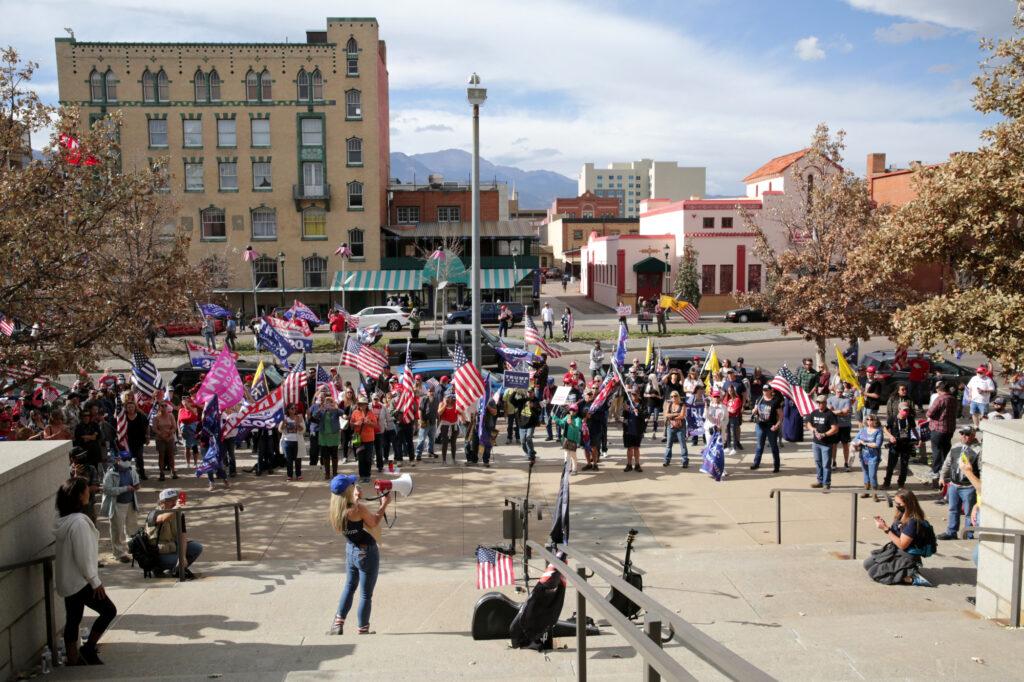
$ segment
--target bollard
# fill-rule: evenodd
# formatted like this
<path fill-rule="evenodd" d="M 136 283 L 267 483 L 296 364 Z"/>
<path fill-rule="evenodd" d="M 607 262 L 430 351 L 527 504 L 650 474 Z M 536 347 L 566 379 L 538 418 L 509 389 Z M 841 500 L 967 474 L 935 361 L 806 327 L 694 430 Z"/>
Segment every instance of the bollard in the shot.
<path fill-rule="evenodd" d="M 661 634 L 661 620 L 650 620 L 650 613 L 645 614 L 645 634 L 660 648 L 662 647 Z M 660 682 L 660 675 L 654 667 L 649 665 L 645 665 L 645 669 L 644 682 Z"/>
<path fill-rule="evenodd" d="M 577 604 L 576 625 L 577 647 L 577 663 L 578 675 L 577 679 L 583 682 L 587 679 L 586 661 L 587 655 L 586 646 L 587 642 L 586 613 L 586 600 L 581 591 L 577 590 Z M 587 579 L 585 566 L 579 565 L 576 571 L 583 580 Z"/>
<path fill-rule="evenodd" d="M 856 559 L 857 543 L 857 538 L 858 492 L 851 492 L 851 528 L 850 551 L 851 559 Z"/>

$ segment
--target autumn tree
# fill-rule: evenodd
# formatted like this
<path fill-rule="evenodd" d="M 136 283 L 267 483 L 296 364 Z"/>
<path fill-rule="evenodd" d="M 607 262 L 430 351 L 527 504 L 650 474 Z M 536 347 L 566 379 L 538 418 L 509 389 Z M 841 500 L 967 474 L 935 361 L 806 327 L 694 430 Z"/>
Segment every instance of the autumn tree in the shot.
<path fill-rule="evenodd" d="M 998 42 L 981 41 L 988 55 L 981 65 L 981 74 L 973 81 L 977 91 L 973 104 L 980 113 L 998 115 L 998 121 L 982 133 L 983 145 L 977 152 L 953 154 L 947 163 L 931 167 L 915 167 L 915 199 L 896 210 L 883 224 L 882 235 L 871 258 L 885 273 L 906 272 L 917 264 L 944 263 L 950 273 L 942 294 L 914 303 L 894 315 L 894 332 L 901 345 L 955 348 L 980 353 L 999 362 L 1007 370 L 1024 367 L 1024 161 L 1024 3 L 1018 2 L 1014 35 Z"/>
<path fill-rule="evenodd" d="M 742 295 L 744 304 L 765 310 L 771 321 L 782 327 L 783 333 L 795 333 L 816 344 L 818 365 L 823 367 L 828 339 L 868 338 L 876 334 L 889 334 L 892 311 L 913 297 L 912 290 L 885 286 L 880 277 L 866 277 L 858 262 L 850 261 L 849 255 L 865 248 L 878 234 L 881 209 L 877 208 L 868 195 L 865 181 L 842 167 L 845 134 L 841 130 L 832 136 L 826 124 L 818 124 L 809 150 L 797 163 L 803 164 L 800 172 L 786 178 L 785 198 L 755 215 L 748 211 L 744 215 L 745 226 L 756 234 L 755 251 L 766 269 L 766 281 L 762 291 Z"/>
<path fill-rule="evenodd" d="M 690 303 L 695 307 L 699 305 L 702 296 L 697 254 L 692 245 L 685 245 L 682 256 L 678 259 L 677 274 L 674 288 L 676 296 L 680 299 Z"/>
<path fill-rule="evenodd" d="M 160 190 L 166 183 L 165 167 L 122 169 L 117 130 L 119 119 L 116 113 L 90 127 L 83 124 L 76 109 L 56 109 L 43 104 L 29 86 L 36 64 L 21 61 L 13 47 L 0 53 L 0 150 L 5 150 L 0 173 L 0 295 L 0 312 L 23 328 L 38 326 L 37 334 L 0 335 L 0 367 L 29 367 L 40 376 L 95 366 L 99 357 L 144 344 L 146 320 L 158 323 L 190 314 L 196 297 L 207 295 L 200 271 L 188 265 L 188 235 L 176 227 L 171 203 Z M 55 131 L 44 149 L 44 161 L 21 162 L 26 136 L 51 127 Z"/>

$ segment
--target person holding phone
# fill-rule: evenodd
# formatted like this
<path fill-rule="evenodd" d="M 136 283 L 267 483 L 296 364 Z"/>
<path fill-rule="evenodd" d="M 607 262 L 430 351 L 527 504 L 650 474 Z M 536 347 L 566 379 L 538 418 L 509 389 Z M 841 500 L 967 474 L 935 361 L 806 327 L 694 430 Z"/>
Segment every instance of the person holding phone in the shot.
<path fill-rule="evenodd" d="M 935 534 L 923 511 L 919 502 L 912 491 L 901 489 L 894 495 L 895 517 L 889 524 L 880 515 L 874 518 L 876 525 L 884 534 L 887 541 L 883 547 L 872 552 L 863 564 L 870 577 L 877 582 L 890 585 L 903 584 L 932 587 L 932 583 L 920 574 L 922 559 L 932 555 L 936 549 Z"/>
<path fill-rule="evenodd" d="M 157 508 L 148 513 L 146 523 L 147 535 L 152 543 L 157 546 L 160 570 L 172 570 L 175 575 L 184 572 L 183 580 L 193 580 L 196 576 L 188 569 L 202 553 L 203 547 L 200 543 L 188 539 L 186 521 L 182 513 L 180 535 L 174 509 L 184 507 L 184 500 L 181 493 L 175 489 L 164 489 L 159 495 Z M 178 560 L 178 543 L 185 543 L 186 567 L 180 567 Z"/>

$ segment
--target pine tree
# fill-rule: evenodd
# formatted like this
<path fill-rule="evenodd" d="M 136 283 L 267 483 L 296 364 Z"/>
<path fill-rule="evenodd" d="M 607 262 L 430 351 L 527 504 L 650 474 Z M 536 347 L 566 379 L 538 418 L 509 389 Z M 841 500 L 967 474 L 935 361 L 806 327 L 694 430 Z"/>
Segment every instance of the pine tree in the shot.
<path fill-rule="evenodd" d="M 682 257 L 678 258 L 677 274 L 675 285 L 675 291 L 677 298 L 692 304 L 693 306 L 698 307 L 702 296 L 701 291 L 696 252 L 691 245 L 685 245 Z"/>

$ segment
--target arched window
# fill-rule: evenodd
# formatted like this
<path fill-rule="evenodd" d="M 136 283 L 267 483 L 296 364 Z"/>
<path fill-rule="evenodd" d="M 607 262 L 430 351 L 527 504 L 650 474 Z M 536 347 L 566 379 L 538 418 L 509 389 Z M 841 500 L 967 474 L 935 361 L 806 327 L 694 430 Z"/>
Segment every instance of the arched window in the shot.
<path fill-rule="evenodd" d="M 311 95 L 313 100 L 323 100 L 323 81 L 321 73 L 317 68 L 310 76 Z"/>
<path fill-rule="evenodd" d="M 813 201 L 814 179 L 813 174 L 808 173 L 807 178 L 807 194 L 806 201 L 808 209 L 812 206 Z"/>
<path fill-rule="evenodd" d="M 323 208 L 315 207 L 311 207 L 304 210 L 302 214 L 302 237 L 305 239 L 326 239 L 326 214 Z"/>
<path fill-rule="evenodd" d="M 362 142 L 361 138 L 353 137 L 346 140 L 347 152 L 347 165 L 362 165 L 363 161 Z"/>
<path fill-rule="evenodd" d="M 194 83 L 195 101 L 199 103 L 208 101 L 208 88 L 206 76 L 201 70 L 197 69 L 194 76 Z"/>
<path fill-rule="evenodd" d="M 349 230 L 348 231 L 348 241 L 352 254 L 352 258 L 365 258 L 364 235 L 364 231 L 359 228 L 354 228 Z"/>
<path fill-rule="evenodd" d="M 156 102 L 157 97 L 155 76 L 147 69 L 143 72 L 142 79 L 142 86 L 143 102 Z"/>
<path fill-rule="evenodd" d="M 359 90 L 348 90 L 346 93 L 346 118 L 355 118 L 357 119 L 362 117 L 361 104 L 361 94 Z"/>
<path fill-rule="evenodd" d="M 354 37 L 350 37 L 346 45 L 346 53 L 349 55 L 354 55 L 358 53 L 358 43 Z"/>
<path fill-rule="evenodd" d="M 221 239 L 226 238 L 226 221 L 224 209 L 218 208 L 212 206 L 200 211 L 201 223 L 201 239 Z"/>
<path fill-rule="evenodd" d="M 209 79 L 209 101 L 214 102 L 219 102 L 221 98 L 221 80 L 217 71 L 214 68 L 209 74 L 208 81 Z"/>
<path fill-rule="evenodd" d="M 94 69 L 90 74 L 90 99 L 94 102 L 103 102 L 105 92 L 103 78 L 103 74 Z"/>
<path fill-rule="evenodd" d="M 297 99 L 303 102 L 308 101 L 310 96 L 309 91 L 309 74 L 303 69 L 300 70 L 297 76 Z"/>
<path fill-rule="evenodd" d="M 357 181 L 353 181 L 348 183 L 347 187 L 348 191 L 348 207 L 351 209 L 356 208 L 360 209 L 363 208 L 363 184 Z"/>
<path fill-rule="evenodd" d="M 157 102 L 169 102 L 169 81 L 166 73 L 162 68 L 156 76 L 157 94 Z"/>
<path fill-rule="evenodd" d="M 272 98 L 272 92 L 271 87 L 272 79 L 269 70 L 264 69 L 260 76 L 260 101 L 270 101 Z"/>
<path fill-rule="evenodd" d="M 278 288 L 278 264 L 276 259 L 266 256 L 261 256 L 253 262 L 254 279 L 258 288 Z"/>
<path fill-rule="evenodd" d="M 106 102 L 117 102 L 117 79 L 112 69 L 108 68 L 104 75 L 105 95 Z"/>
<path fill-rule="evenodd" d="M 252 234 L 252 239 L 269 240 L 277 239 L 276 210 L 265 207 L 261 207 L 251 210 Z"/>
<path fill-rule="evenodd" d="M 259 76 L 253 71 L 251 70 L 246 73 L 246 99 L 249 101 L 259 101 Z"/>
<path fill-rule="evenodd" d="M 326 287 L 327 259 L 314 254 L 314 255 L 303 259 L 303 287 L 316 288 Z"/>

